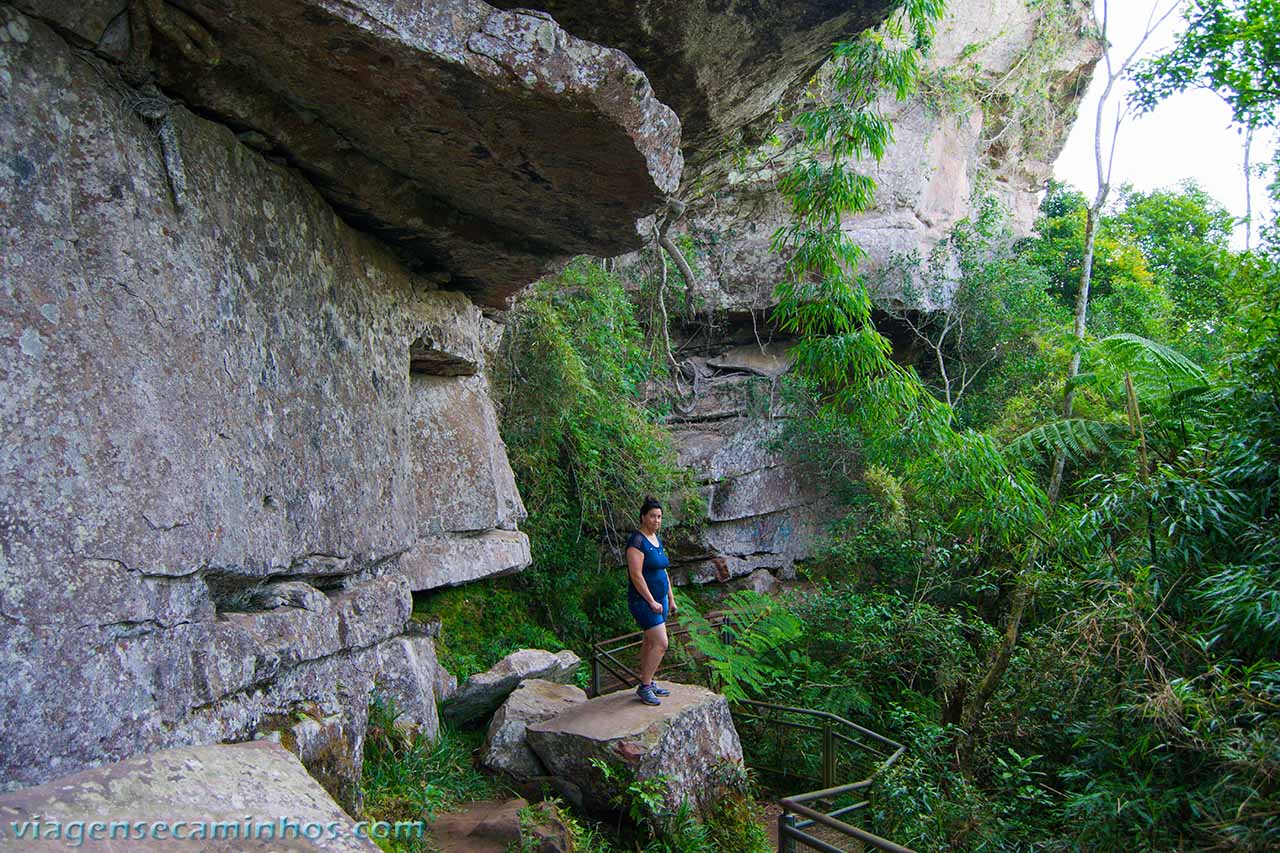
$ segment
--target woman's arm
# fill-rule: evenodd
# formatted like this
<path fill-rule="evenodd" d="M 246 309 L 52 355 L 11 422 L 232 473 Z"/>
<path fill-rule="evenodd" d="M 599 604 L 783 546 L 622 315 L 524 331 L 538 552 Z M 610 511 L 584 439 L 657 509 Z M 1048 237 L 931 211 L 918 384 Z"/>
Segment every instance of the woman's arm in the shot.
<path fill-rule="evenodd" d="M 644 554 L 637 548 L 630 546 L 626 550 L 626 556 L 630 581 L 637 591 L 648 604 L 654 612 L 662 612 L 663 608 L 661 604 L 654 599 L 643 576 Z"/>
<path fill-rule="evenodd" d="M 669 585 L 668 590 L 668 602 L 669 606 L 668 611 L 671 616 L 673 616 L 677 613 L 678 607 L 674 598 L 674 587 Z"/>

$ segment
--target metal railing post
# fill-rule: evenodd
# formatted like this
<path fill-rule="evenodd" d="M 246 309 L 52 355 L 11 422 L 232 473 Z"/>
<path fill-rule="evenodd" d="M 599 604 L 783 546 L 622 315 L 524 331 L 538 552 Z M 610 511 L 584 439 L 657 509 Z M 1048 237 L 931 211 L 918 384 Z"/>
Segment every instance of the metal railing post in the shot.
<path fill-rule="evenodd" d="M 787 833 L 785 828 L 794 828 L 796 823 L 796 815 L 788 813 L 783 813 L 779 815 L 778 836 L 778 847 L 779 853 L 796 853 L 796 839 L 791 835 Z"/>
<path fill-rule="evenodd" d="M 822 721 L 822 774 L 823 788 L 829 788 L 835 786 L 835 741 L 830 718 L 824 717 Z"/>
<path fill-rule="evenodd" d="M 591 661 L 591 679 L 592 697 L 598 697 L 600 694 L 600 671 L 598 650 L 593 650 Z"/>

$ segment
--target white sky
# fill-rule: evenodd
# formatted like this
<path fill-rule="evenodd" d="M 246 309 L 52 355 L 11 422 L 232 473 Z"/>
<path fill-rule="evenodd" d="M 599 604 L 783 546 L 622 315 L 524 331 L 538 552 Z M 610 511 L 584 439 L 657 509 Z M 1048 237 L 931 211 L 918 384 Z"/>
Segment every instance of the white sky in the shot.
<path fill-rule="evenodd" d="M 1142 190 L 1174 187 L 1183 179 L 1192 178 L 1233 214 L 1242 218 L 1246 208 L 1243 170 L 1244 136 L 1230 122 L 1230 109 L 1215 94 L 1204 91 L 1191 91 L 1170 97 L 1149 114 L 1128 117 L 1120 132 L 1113 174 L 1113 188 L 1127 181 Z M 1055 166 L 1055 177 L 1072 184 L 1092 198 L 1097 188 L 1093 146 L 1097 102 L 1105 82 L 1105 67 L 1100 63 L 1067 144 Z M 1110 0 L 1111 38 L 1116 65 L 1131 51 L 1141 37 L 1151 10 L 1152 0 Z M 1253 178 L 1254 244 L 1259 224 L 1272 219 L 1264 178 Z M 1143 55 L 1158 52 L 1169 45 L 1182 25 L 1180 12 L 1175 14 L 1144 48 Z M 1274 134 L 1257 133 L 1254 140 L 1252 162 L 1266 162 L 1275 146 Z M 1115 108 L 1132 88 L 1122 80 L 1113 90 L 1103 124 L 1108 130 L 1114 125 Z M 1233 242 L 1240 249 L 1244 244 L 1244 228 L 1239 226 Z M 1161 8 L 1167 8 L 1170 0 L 1163 0 Z"/>

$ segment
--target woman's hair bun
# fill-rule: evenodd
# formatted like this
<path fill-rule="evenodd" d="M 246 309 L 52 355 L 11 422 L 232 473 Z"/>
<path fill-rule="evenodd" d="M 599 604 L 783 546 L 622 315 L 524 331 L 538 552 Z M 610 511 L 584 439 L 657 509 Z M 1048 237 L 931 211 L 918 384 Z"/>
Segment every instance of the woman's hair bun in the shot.
<path fill-rule="evenodd" d="M 653 509 L 661 509 L 662 505 L 657 498 L 651 495 L 646 495 L 640 510 L 640 516 L 642 517 Z"/>

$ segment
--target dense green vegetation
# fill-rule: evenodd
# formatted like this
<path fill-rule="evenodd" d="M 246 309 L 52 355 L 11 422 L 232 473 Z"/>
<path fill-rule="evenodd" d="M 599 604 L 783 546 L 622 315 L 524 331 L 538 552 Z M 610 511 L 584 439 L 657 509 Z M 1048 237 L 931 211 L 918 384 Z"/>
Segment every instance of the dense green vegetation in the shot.
<path fill-rule="evenodd" d="M 1048 294 L 1033 337 L 999 343 L 1002 353 L 956 410 L 965 432 L 935 433 L 903 455 L 904 442 L 876 430 L 841 435 L 869 466 L 849 490 L 861 493 L 811 572 L 826 585 L 822 595 L 792 603 L 805 628 L 797 641 L 777 651 L 775 681 L 766 689 L 854 715 L 909 743 L 911 756 L 881 783 L 876 830 L 920 849 L 1274 848 L 1280 840 L 1276 779 L 1280 766 L 1280 522 L 1277 503 L 1280 468 L 1280 266 L 1273 248 L 1258 255 L 1231 252 L 1221 229 L 1198 229 L 1197 223 L 1221 220 L 1215 205 L 1191 187 L 1163 193 L 1126 195 L 1105 223 L 1101 298 L 1107 336 L 1087 342 L 1078 421 L 1068 426 L 1053 422 L 1067 348 L 1066 297 L 1053 283 L 1080 210 L 1074 194 L 1060 187 L 1049 195 L 1035 236 L 991 254 L 965 274 L 986 277 L 990 267 L 1042 270 L 1017 279 Z M 1043 442 L 1072 456 L 1070 486 L 1051 508 L 1040 490 L 1049 470 L 1034 442 L 1008 440 L 1047 425 L 1059 430 Z M 973 708 L 973 697 L 996 667 L 1011 618 L 1021 629 L 983 707 Z M 823 424 L 797 422 L 795 428 L 835 435 Z M 1208 354 L 1202 367 L 1184 353 Z M 973 357 L 953 348 L 946 359 Z"/>
<path fill-rule="evenodd" d="M 376 696 L 371 704 L 364 745 L 363 787 L 365 819 L 392 823 L 431 820 L 461 803 L 495 796 L 501 788 L 475 768 L 471 756 L 482 738 L 482 732 L 462 732 L 445 724 L 434 742 L 419 733 L 406 734 L 395 725 L 398 714 L 393 703 Z M 380 847 L 390 853 L 419 853 L 430 849 L 424 836 L 414 833 L 410 837 L 376 839 Z"/>

